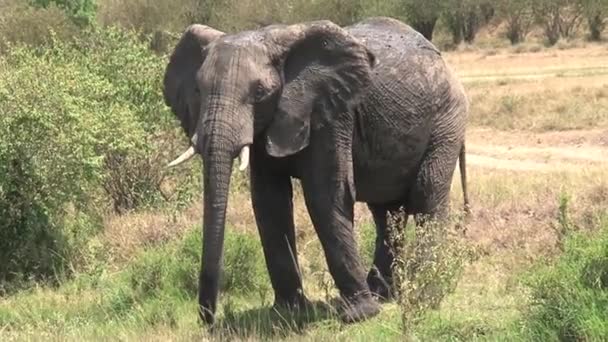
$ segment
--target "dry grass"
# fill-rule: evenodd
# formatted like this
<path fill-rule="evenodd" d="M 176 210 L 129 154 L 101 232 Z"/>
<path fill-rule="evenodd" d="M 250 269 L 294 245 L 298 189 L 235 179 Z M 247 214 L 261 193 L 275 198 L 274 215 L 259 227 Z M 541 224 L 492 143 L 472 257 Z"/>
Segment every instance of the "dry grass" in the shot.
<path fill-rule="evenodd" d="M 546 49 L 536 53 L 512 53 L 505 49 L 491 55 L 478 52 L 455 52 L 447 55 L 447 60 L 463 81 L 471 102 L 470 123 L 475 126 L 489 127 L 502 130 L 548 131 L 598 128 L 608 126 L 608 50 L 602 45 L 591 45 L 585 48 L 573 48 L 568 50 Z"/>
<path fill-rule="evenodd" d="M 590 44 L 584 48 L 575 48 L 567 50 L 558 50 L 554 48 L 546 49 L 536 52 L 514 54 L 508 49 L 493 49 L 494 53 L 490 55 L 485 50 L 454 52 L 445 53 L 444 55 L 448 63 L 465 82 L 471 77 L 482 75 L 520 74 L 537 75 L 563 69 L 572 70 L 577 70 L 595 68 L 605 69 L 608 65 L 606 58 L 608 54 L 608 50 L 604 44 Z"/>

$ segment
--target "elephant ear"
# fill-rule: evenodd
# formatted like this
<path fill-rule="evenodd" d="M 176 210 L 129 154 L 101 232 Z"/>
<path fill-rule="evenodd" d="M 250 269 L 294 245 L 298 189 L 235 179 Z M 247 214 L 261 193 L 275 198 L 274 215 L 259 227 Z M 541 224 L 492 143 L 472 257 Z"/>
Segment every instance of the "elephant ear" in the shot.
<path fill-rule="evenodd" d="M 184 31 L 171 56 L 165 72 L 163 84 L 163 93 L 166 105 L 170 107 L 181 123 L 182 127 L 188 136 L 192 136 L 196 125 L 198 113 L 199 95 L 197 90 L 196 75 L 207 55 L 207 46 L 216 39 L 225 34 L 206 25 L 193 24 Z"/>
<path fill-rule="evenodd" d="M 279 99 L 275 116 L 266 132 L 266 149 L 269 154 L 276 157 L 284 157 L 298 152 L 308 146 L 311 131 L 333 123 L 341 114 L 346 113 L 359 103 L 371 82 L 371 71 L 375 64 L 375 57 L 364 45 L 334 23 L 327 21 L 317 21 L 298 25 L 270 27 L 268 34 L 273 45 L 270 50 L 276 53 L 278 64 L 283 76 L 283 89 Z"/>

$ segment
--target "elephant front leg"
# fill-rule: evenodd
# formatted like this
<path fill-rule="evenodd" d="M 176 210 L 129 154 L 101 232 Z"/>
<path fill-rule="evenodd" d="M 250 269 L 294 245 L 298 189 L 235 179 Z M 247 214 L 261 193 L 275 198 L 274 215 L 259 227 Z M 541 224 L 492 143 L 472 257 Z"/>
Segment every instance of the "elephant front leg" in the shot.
<path fill-rule="evenodd" d="M 308 302 L 304 295 L 297 257 L 293 215 L 292 188 L 290 176 L 277 174 L 267 169 L 266 163 L 258 163 L 254 156 L 251 166 L 251 184 L 253 208 L 264 252 L 265 260 L 275 295 L 275 307 L 285 307 L 295 309 L 304 308 Z"/>
<path fill-rule="evenodd" d="M 344 302 L 342 318 L 345 322 L 353 322 L 363 320 L 376 315 L 379 311 L 379 304 L 372 296 L 366 281 L 366 277 L 357 246 L 353 229 L 353 216 L 355 196 L 353 182 L 352 162 L 349 148 L 334 150 L 327 144 L 320 144 L 312 140 L 312 147 L 309 151 L 309 168 L 302 179 L 305 201 L 313 223 L 323 248 L 330 272 L 339 290 Z M 348 145 L 334 144 L 339 147 Z"/>

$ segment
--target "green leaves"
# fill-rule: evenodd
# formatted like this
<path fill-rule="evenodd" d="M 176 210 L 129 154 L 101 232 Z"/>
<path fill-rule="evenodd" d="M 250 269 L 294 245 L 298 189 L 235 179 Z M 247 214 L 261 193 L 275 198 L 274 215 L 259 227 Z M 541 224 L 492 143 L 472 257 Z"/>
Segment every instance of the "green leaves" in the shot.
<path fill-rule="evenodd" d="M 60 273 L 70 261 L 67 257 L 75 247 L 66 242 L 65 231 L 68 208 L 90 216 L 99 216 L 103 209 L 94 204 L 98 198 L 107 198 L 102 185 L 109 181 L 124 184 L 123 180 L 139 173 L 140 169 L 153 170 L 156 174 L 125 185 L 139 188 L 128 192 L 134 196 L 155 198 L 160 196 L 158 179 L 162 179 L 161 168 L 150 168 L 150 158 L 160 146 L 159 131 L 165 131 L 173 139 L 174 125 L 162 99 L 160 81 L 165 61 L 151 53 L 136 35 L 116 30 L 91 31 L 81 39 L 70 43 L 53 40 L 48 48 L 40 50 L 17 45 L 0 58 L 0 260 L 0 284 L 21 274 L 25 276 L 46 277 Z M 106 164 L 107 158 L 118 155 L 125 156 L 132 160 L 143 161 L 137 164 Z M 108 177 L 112 170 L 110 166 L 121 172 Z M 147 201 L 141 199 L 132 203 L 139 205 Z"/>
<path fill-rule="evenodd" d="M 47 8 L 51 5 L 54 5 L 64 10 L 74 23 L 81 27 L 88 26 L 92 24 L 95 20 L 97 8 L 96 0 L 29 0 L 33 5 Z"/>

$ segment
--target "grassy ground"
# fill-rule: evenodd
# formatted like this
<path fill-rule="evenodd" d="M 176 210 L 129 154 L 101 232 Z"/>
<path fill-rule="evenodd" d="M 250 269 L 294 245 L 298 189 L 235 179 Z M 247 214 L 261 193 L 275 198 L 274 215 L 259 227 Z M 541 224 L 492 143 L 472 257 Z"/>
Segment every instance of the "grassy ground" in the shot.
<path fill-rule="evenodd" d="M 418 324 L 410 328 L 406 337 L 411 340 L 522 340 L 526 320 L 534 303 L 526 274 L 543 260 L 552 260 L 561 253 L 564 224 L 590 234 L 608 221 L 608 50 L 605 45 L 589 45 L 583 48 L 562 49 L 556 48 L 529 52 L 504 49 L 453 52 L 445 54 L 449 63 L 462 79 L 470 97 L 472 108 L 468 138 L 469 189 L 474 213 L 466 225 L 466 240 L 474 248 L 475 259 L 467 265 L 457 286 L 438 308 L 425 314 Z M 194 340 L 220 338 L 239 340 L 355 340 L 400 341 L 404 339 L 400 308 L 394 303 L 384 304 L 380 316 L 361 324 L 341 325 L 330 306 L 336 293 L 299 193 L 296 203 L 299 251 L 307 295 L 318 304 L 312 315 L 293 317 L 288 313 L 271 311 L 272 296 L 263 263 L 248 193 L 232 194 L 228 215 L 229 235 L 226 244 L 226 266 L 218 327 L 211 334 L 197 325 L 195 298 L 200 240 L 198 225 L 201 220 L 200 201 L 180 213 L 145 212 L 119 217 L 106 216 L 104 233 L 92 244 L 90 254 L 103 256 L 86 273 L 55 288 L 41 287 L 0 299 L 0 340 L 58 340 L 105 339 L 144 340 Z M 363 205 L 357 204 L 356 222 L 362 254 L 369 264 L 374 233 L 369 214 Z M 453 182 L 453 208 L 461 208 L 460 182 Z M 564 222 L 564 204 L 567 200 L 567 218 Z"/>

